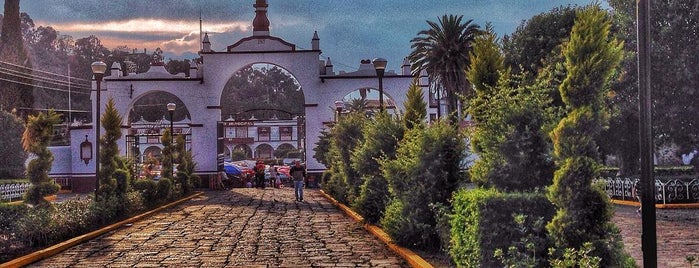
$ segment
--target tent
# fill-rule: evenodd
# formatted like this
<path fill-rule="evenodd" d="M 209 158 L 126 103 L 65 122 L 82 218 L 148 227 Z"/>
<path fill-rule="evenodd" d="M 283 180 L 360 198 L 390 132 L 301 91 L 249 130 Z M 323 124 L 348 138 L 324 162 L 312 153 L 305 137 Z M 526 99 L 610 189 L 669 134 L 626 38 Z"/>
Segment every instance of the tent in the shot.
<path fill-rule="evenodd" d="M 226 162 L 225 164 L 224 162 L 224 171 L 228 174 L 236 175 L 240 175 L 242 172 L 242 168 L 235 165 L 231 163 Z"/>

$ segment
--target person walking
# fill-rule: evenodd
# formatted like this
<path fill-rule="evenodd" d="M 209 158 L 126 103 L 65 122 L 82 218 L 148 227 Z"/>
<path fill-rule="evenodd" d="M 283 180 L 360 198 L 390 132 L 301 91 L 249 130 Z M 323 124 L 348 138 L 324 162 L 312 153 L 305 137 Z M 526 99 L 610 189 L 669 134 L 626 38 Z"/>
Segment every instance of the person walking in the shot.
<path fill-rule="evenodd" d="M 272 186 L 275 188 L 279 188 L 279 184 L 278 182 L 279 180 L 277 167 L 273 167 L 270 172 L 270 176 L 269 181 L 271 186 Z"/>
<path fill-rule="evenodd" d="M 264 178 L 265 174 L 265 165 L 263 161 L 259 160 L 256 164 L 254 168 L 255 176 L 255 182 L 257 186 L 263 189 L 265 189 L 265 185 L 266 183 Z"/>
<path fill-rule="evenodd" d="M 306 175 L 306 171 L 304 167 L 300 164 L 300 161 L 296 160 L 298 161 L 294 161 L 294 166 L 291 167 L 289 172 L 292 177 L 294 181 L 294 186 L 295 196 L 297 201 L 303 201 L 303 193 L 304 179 Z"/>

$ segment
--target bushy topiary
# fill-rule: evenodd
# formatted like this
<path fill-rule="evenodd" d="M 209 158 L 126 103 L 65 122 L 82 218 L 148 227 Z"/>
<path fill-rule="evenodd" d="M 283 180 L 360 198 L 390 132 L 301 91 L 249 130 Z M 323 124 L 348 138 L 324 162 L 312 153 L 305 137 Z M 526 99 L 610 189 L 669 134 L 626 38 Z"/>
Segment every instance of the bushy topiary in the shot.
<path fill-rule="evenodd" d="M 157 183 L 150 179 L 147 178 L 143 179 L 138 179 L 134 181 L 133 185 L 133 189 L 141 194 L 143 198 L 144 205 L 151 206 L 157 203 Z"/>
<path fill-rule="evenodd" d="M 372 137 L 363 140 L 360 144 L 353 152 L 351 159 L 351 165 L 361 175 L 364 182 L 359 189 L 359 195 L 351 205 L 359 213 L 363 216 L 367 222 L 374 224 L 378 222 L 384 211 L 386 205 L 390 198 L 387 181 L 381 172 L 380 166 L 381 162 L 394 159 L 398 143 L 403 137 L 405 128 L 399 120 L 392 118 L 389 114 L 384 112 L 377 115 L 374 119 L 369 121 L 363 128 L 364 137 Z M 418 119 L 409 121 L 411 125 L 419 125 L 423 122 Z"/>
<path fill-rule="evenodd" d="M 57 193 L 60 188 L 47 174 L 51 168 L 54 158 L 48 147 L 53 136 L 53 125 L 60 123 L 60 115 L 51 110 L 47 112 L 39 114 L 35 116 L 30 115 L 28 119 L 27 126 L 22 137 L 22 145 L 26 152 L 35 154 L 36 158 L 32 159 L 27 166 L 26 172 L 32 184 L 25 195 L 25 202 L 32 205 L 47 206 L 51 204 L 43 197 Z"/>
<path fill-rule="evenodd" d="M 554 155 L 558 169 L 555 173 L 553 185 L 549 189 L 548 197 L 557 206 L 556 216 L 548 223 L 547 228 L 555 242 L 557 249 L 581 249 L 585 243 L 591 243 L 594 248 L 592 255 L 602 258 L 602 267 L 615 266 L 624 261 L 619 249 L 623 246 L 615 235 L 610 222 L 612 214 L 608 198 L 602 190 L 593 188 L 592 181 L 597 175 L 598 165 L 598 149 L 594 140 L 606 123 L 608 116 L 604 104 L 608 80 L 620 62 L 622 45 L 618 41 L 609 38 L 610 20 L 606 12 L 597 5 L 592 5 L 578 12 L 571 34 L 570 40 L 563 50 L 566 61 L 567 76 L 560 86 L 560 91 L 563 101 L 570 109 L 568 114 L 551 133 L 554 145 Z"/>
<path fill-rule="evenodd" d="M 389 207 L 396 209 L 396 202 L 402 204 L 400 213 L 389 213 L 388 209 L 381 221 L 381 225 L 386 228 L 387 232 L 398 244 L 422 248 L 436 249 L 440 247 L 438 234 L 435 230 L 436 218 L 430 206 L 438 203 L 448 204 L 453 192 L 464 178 L 460 172 L 465 150 L 464 140 L 457 130 L 444 122 L 440 121 L 425 129 L 417 128 L 408 131 L 398 147 L 396 159 L 383 162 L 382 171 L 390 186 L 389 188 L 395 200 L 390 200 Z"/>
<path fill-rule="evenodd" d="M 330 164 L 333 174 L 329 182 L 330 186 L 335 187 L 335 189 L 328 189 L 330 194 L 338 200 L 346 204 L 352 204 L 355 198 L 359 197 L 359 192 L 360 186 L 364 183 L 358 172 L 352 167 L 350 158 L 353 150 L 360 144 L 363 138 L 362 127 L 368 121 L 363 112 L 358 111 L 344 115 L 340 118 L 335 126 L 331 130 L 330 135 L 331 139 L 330 154 Z"/>
<path fill-rule="evenodd" d="M 159 202 L 163 202 L 171 199 L 173 195 L 173 183 L 171 179 L 164 177 L 160 179 L 159 179 L 157 183 L 156 198 Z"/>

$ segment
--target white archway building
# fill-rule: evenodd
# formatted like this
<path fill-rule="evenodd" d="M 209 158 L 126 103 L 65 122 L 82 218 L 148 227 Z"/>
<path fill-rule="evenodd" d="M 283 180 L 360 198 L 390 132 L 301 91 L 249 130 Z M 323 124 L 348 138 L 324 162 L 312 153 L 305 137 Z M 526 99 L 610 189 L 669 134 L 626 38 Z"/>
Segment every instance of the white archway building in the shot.
<path fill-rule="evenodd" d="M 190 68 L 190 76 L 169 74 L 162 65 L 152 66 L 149 72 L 122 76 L 118 64 L 111 66 L 115 71 L 102 82 L 102 115 L 107 101 L 111 97 L 124 121 L 122 125 L 124 136 L 130 133 L 132 126 L 128 121 L 129 113 L 138 99 L 147 94 L 162 91 L 174 95 L 182 101 L 191 118 L 185 122 L 175 122 L 179 127 L 186 128 L 191 137 L 191 146 L 198 173 L 204 177 L 217 171 L 217 154 L 222 153 L 219 141 L 221 134 L 216 127 L 229 116 L 221 114 L 221 102 L 222 92 L 229 79 L 238 71 L 253 64 L 266 63 L 278 66 L 290 73 L 299 83 L 305 99 L 305 120 L 301 145 L 305 147 L 305 161 L 309 173 L 320 173 L 326 168 L 313 158 L 313 148 L 318 141 L 321 130 L 335 118 L 335 102 L 341 100 L 350 93 L 362 88 L 378 89 L 378 79 L 373 64 L 368 60 L 363 60 L 357 71 L 335 73 L 330 59 L 320 60 L 321 48 L 317 32 L 310 32 L 311 50 L 299 50 L 296 46 L 270 34 L 266 12 L 268 6 L 265 0 L 257 0 L 254 5 L 256 14 L 253 24 L 253 34 L 227 47 L 226 51 L 213 51 L 207 35 L 202 42 L 201 63 Z M 84 179 L 86 185 L 94 185 L 94 160 L 87 164 L 80 160 L 80 143 L 86 139 L 94 143 L 94 129 L 86 126 L 71 129 L 71 148 L 52 148 L 57 155 L 71 154 L 56 162 L 51 173 L 53 177 L 72 177 L 74 191 L 89 191 L 88 187 L 80 187 L 75 184 Z M 403 61 L 397 72 L 387 69 L 383 79 L 383 91 L 401 110 L 406 97 L 406 92 L 413 80 L 408 62 Z M 426 103 L 430 103 L 426 78 L 421 77 L 420 81 L 424 94 Z M 127 149 L 123 138 L 119 142 L 120 152 L 124 155 Z M 427 114 L 434 114 L 437 107 L 429 106 Z M 94 108 L 94 90 L 92 96 Z"/>

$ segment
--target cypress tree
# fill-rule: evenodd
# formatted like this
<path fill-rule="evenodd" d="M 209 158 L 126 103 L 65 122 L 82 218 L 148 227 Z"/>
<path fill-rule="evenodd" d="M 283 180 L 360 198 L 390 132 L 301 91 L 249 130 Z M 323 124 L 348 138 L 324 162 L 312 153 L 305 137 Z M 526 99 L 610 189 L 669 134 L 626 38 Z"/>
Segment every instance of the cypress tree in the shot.
<path fill-rule="evenodd" d="M 31 63 L 27 52 L 23 44 L 20 15 L 19 0 L 5 0 L 2 32 L 0 36 L 0 60 L 12 64 L 21 66 L 23 67 L 10 67 L 13 69 L 22 73 L 27 76 L 31 75 Z M 22 78 L 15 75 L 0 74 L 0 92 L 2 92 L 2 98 L 0 98 L 0 109 L 8 111 L 19 108 L 17 112 L 20 117 L 25 118 L 34 103 L 32 79 L 28 78 Z"/>
<path fill-rule="evenodd" d="M 426 107 L 427 105 L 424 100 L 424 95 L 420 87 L 414 82 L 411 85 L 409 89 L 408 89 L 406 102 L 404 103 L 405 113 L 402 119 L 403 123 L 407 129 L 411 129 L 417 126 L 422 125 L 426 117 L 427 112 Z"/>
<path fill-rule="evenodd" d="M 608 199 L 603 191 L 592 186 L 592 179 L 595 178 L 598 165 L 598 154 L 595 139 L 607 122 L 607 115 L 604 104 L 604 98 L 607 91 L 607 83 L 621 59 L 622 44 L 609 36 L 610 20 L 606 13 L 597 5 L 592 5 L 578 12 L 571 34 L 570 40 L 563 50 L 567 72 L 567 76 L 559 88 L 563 101 L 569 107 L 569 113 L 550 134 L 554 144 L 554 157 L 558 169 L 555 173 L 553 185 L 549 188 L 548 197 L 557 207 L 557 214 L 546 226 L 558 249 L 567 248 L 579 249 L 587 242 L 591 242 L 595 248 L 593 254 L 606 262 L 602 267 L 609 267 L 619 256 L 614 256 L 615 244 L 611 243 L 613 232 L 610 227 L 611 209 Z"/>

